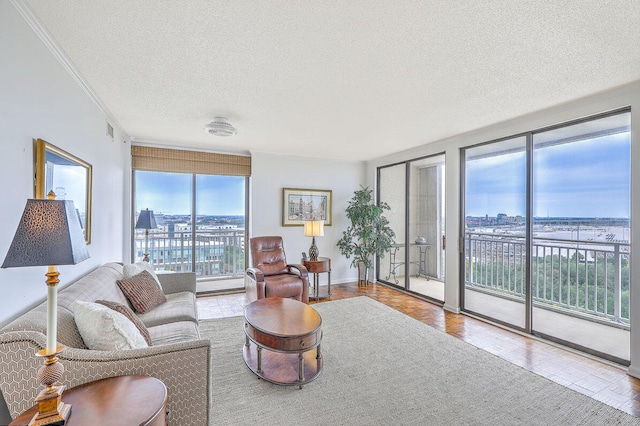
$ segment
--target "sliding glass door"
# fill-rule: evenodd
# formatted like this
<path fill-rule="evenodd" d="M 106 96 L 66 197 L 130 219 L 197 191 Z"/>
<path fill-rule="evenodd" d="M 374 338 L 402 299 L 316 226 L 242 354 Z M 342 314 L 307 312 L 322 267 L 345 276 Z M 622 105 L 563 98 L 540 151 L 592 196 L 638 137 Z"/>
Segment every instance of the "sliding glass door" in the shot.
<path fill-rule="evenodd" d="M 378 259 L 378 279 L 396 285 L 405 287 L 405 271 L 406 199 L 406 167 L 404 163 L 383 167 L 378 169 L 378 202 L 385 202 L 389 205 L 390 209 L 384 213 L 385 217 L 389 220 L 389 227 L 395 232 L 395 243 L 389 252 L 382 258 Z"/>
<path fill-rule="evenodd" d="M 465 150 L 464 178 L 464 308 L 471 312 L 525 330 L 526 310 L 525 298 L 526 292 L 526 238 L 525 227 L 527 200 L 526 182 L 527 160 L 526 137 L 521 136 Z"/>
<path fill-rule="evenodd" d="M 445 240 L 444 229 L 445 223 L 444 200 L 444 155 L 437 155 L 378 168 L 378 201 L 387 203 L 391 208 L 387 215 L 392 228 L 396 234 L 395 245 L 384 258 L 379 259 L 378 272 L 378 280 L 388 283 L 425 296 L 437 301 L 444 301 L 444 250 Z"/>
<path fill-rule="evenodd" d="M 580 348 L 606 354 L 619 363 L 630 359 L 629 305 L 630 203 L 630 113 L 625 112 L 533 134 L 533 240 L 532 265 L 533 329 L 535 333 L 566 342 Z"/>
<path fill-rule="evenodd" d="M 463 269 L 463 309 L 490 319 L 624 364 L 630 359 L 629 263 L 630 259 L 630 111 L 618 111 L 524 134 L 520 136 L 463 149 Z"/>
<path fill-rule="evenodd" d="M 141 209 L 154 210 L 157 228 L 149 230 L 148 241 L 150 262 L 156 271 L 165 273 L 178 272 L 194 272 L 197 277 L 197 289 L 200 293 L 244 288 L 245 252 L 245 223 L 247 178 L 243 176 L 229 176 L 183 173 L 154 172 L 135 170 L 134 175 L 134 223 Z M 145 230 L 134 229 L 133 248 L 133 261 L 141 258 L 146 241 Z"/>

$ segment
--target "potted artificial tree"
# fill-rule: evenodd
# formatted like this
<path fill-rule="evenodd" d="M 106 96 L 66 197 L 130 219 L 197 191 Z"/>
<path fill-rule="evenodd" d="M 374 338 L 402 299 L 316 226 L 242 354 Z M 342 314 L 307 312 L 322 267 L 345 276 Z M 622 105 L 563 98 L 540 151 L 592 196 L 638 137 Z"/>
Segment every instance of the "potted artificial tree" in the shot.
<path fill-rule="evenodd" d="M 373 266 L 373 255 L 383 257 L 391 248 L 394 243 L 395 232 L 389 227 L 389 222 L 383 215 L 384 210 L 391 210 L 387 203 L 382 202 L 378 205 L 373 203 L 372 194 L 373 190 L 361 185 L 361 189 L 355 191 L 353 197 L 349 202 L 345 213 L 351 224 L 343 233 L 342 237 L 337 244 L 341 253 L 348 259 L 354 256 L 350 266 L 358 268 L 358 284 L 364 283 L 365 287 L 368 283 L 368 272 Z"/>

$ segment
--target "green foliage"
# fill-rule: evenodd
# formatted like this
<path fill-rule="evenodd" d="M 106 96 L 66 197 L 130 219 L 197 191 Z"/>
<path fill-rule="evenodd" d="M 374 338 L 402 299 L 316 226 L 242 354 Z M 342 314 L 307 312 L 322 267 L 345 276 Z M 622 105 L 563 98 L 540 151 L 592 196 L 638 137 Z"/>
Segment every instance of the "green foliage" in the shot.
<path fill-rule="evenodd" d="M 598 256 L 593 262 L 585 262 L 582 254 L 568 258 L 555 254 L 535 259 L 532 268 L 532 291 L 534 299 L 550 304 L 594 313 L 612 315 L 615 309 L 615 259 L 611 256 Z M 483 263 L 479 262 L 470 264 L 467 258 L 466 267 L 466 282 L 472 281 L 475 285 L 524 298 L 525 282 L 525 264 L 520 262 L 504 262 L 500 261 Z M 627 255 L 620 258 L 620 317 L 629 320 L 629 300 L 630 270 Z"/>
<path fill-rule="evenodd" d="M 384 257 L 385 253 L 389 251 L 394 242 L 395 233 L 389 226 L 389 221 L 383 216 L 383 212 L 391 209 L 384 201 L 378 205 L 374 205 L 372 194 L 373 190 L 362 186 L 360 190 L 356 190 L 353 197 L 349 202 L 345 213 L 351 224 L 343 233 L 342 237 L 337 244 L 341 253 L 348 259 L 354 256 L 350 266 L 356 267 L 359 262 L 363 262 L 368 270 L 373 266 L 373 256 Z"/>

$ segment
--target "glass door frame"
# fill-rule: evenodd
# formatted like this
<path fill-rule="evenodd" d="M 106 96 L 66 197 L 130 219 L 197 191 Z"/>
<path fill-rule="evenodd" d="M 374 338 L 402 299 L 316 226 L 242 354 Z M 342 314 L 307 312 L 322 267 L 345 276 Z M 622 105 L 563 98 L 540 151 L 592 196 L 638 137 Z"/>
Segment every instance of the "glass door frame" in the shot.
<path fill-rule="evenodd" d="M 533 157 L 532 142 L 532 131 L 516 134 L 482 143 L 460 148 L 460 192 L 459 233 L 460 237 L 459 244 L 460 309 L 475 316 L 530 334 L 532 333 L 532 320 L 533 304 L 531 287 L 532 273 L 531 264 L 529 260 L 532 244 L 531 232 L 532 228 L 531 218 L 532 212 L 532 161 Z M 525 243 L 527 254 L 525 269 L 524 328 L 516 325 L 507 323 L 495 318 L 490 317 L 484 314 L 465 309 L 465 297 L 466 257 L 465 253 L 466 239 L 466 153 L 469 149 L 498 143 L 524 137 L 526 154 L 525 163 L 526 170 L 525 193 L 525 210 L 526 214 L 525 223 Z"/>
<path fill-rule="evenodd" d="M 533 140 L 535 134 L 546 132 L 617 115 L 631 112 L 631 107 L 624 107 L 595 114 L 545 127 L 481 143 L 460 148 L 459 165 L 460 180 L 459 219 L 459 272 L 460 310 L 486 320 L 514 329 L 520 330 L 524 333 L 541 337 L 547 340 L 555 341 L 569 347 L 576 347 L 570 342 L 562 340 L 538 333 L 533 325 L 533 311 L 534 307 L 532 290 L 533 270 L 533 263 L 532 259 L 533 249 L 533 196 L 534 165 L 533 161 L 534 151 Z M 526 137 L 526 212 L 525 227 L 526 231 L 525 242 L 527 253 L 525 271 L 525 326 L 522 328 L 496 319 L 483 314 L 465 309 L 465 296 L 466 258 L 465 253 L 466 233 L 466 151 L 472 148 L 497 143 L 519 137 Z M 611 358 L 607 354 L 591 350 L 583 346 L 575 349 L 607 359 Z M 613 361 L 620 363 L 619 359 Z"/>
<path fill-rule="evenodd" d="M 381 201 L 381 170 L 387 168 L 400 165 L 404 165 L 405 169 L 404 208 L 404 233 L 403 237 L 404 243 L 404 256 L 403 261 L 405 266 L 404 285 L 396 284 L 380 278 L 380 266 L 381 260 L 378 256 L 376 259 L 376 280 L 392 286 L 397 287 L 438 304 L 443 305 L 445 301 L 432 298 L 430 296 L 415 292 L 411 290 L 410 277 L 409 268 L 405 265 L 411 265 L 410 238 L 410 227 L 411 213 L 410 209 L 411 205 L 411 163 L 418 161 L 441 156 L 445 159 L 446 151 L 435 153 L 377 167 L 376 172 L 376 202 L 378 205 Z M 443 202 L 442 209 L 446 208 Z M 444 264 L 440 267 L 444 270 Z M 442 165 L 446 164 L 443 160 Z"/>
<path fill-rule="evenodd" d="M 156 173 L 174 173 L 189 176 L 190 184 L 190 204 L 191 214 L 190 223 L 193 230 L 196 230 L 197 216 L 197 176 L 207 176 L 208 174 L 189 172 L 165 172 L 159 171 Z M 134 170 L 131 171 L 131 219 L 130 257 L 132 262 L 136 262 L 135 235 L 136 194 L 136 172 L 144 172 L 147 170 Z M 250 227 L 250 176 L 239 176 L 244 178 L 244 236 L 245 248 L 243 257 L 245 268 L 248 263 L 248 250 L 246 250 L 247 243 L 249 239 L 248 235 Z M 197 258 L 196 241 L 196 232 L 192 232 L 190 243 L 192 248 L 190 258 L 191 268 L 191 272 L 196 272 L 196 262 Z M 243 280 L 242 287 L 226 288 L 218 290 L 211 290 L 197 291 L 197 295 L 202 295 L 222 293 L 230 291 L 239 291 L 244 290 L 245 285 Z M 222 281 L 218 279 L 211 279 L 196 277 L 196 282 L 217 281 Z M 227 175 L 211 175 L 214 176 L 229 176 Z"/>

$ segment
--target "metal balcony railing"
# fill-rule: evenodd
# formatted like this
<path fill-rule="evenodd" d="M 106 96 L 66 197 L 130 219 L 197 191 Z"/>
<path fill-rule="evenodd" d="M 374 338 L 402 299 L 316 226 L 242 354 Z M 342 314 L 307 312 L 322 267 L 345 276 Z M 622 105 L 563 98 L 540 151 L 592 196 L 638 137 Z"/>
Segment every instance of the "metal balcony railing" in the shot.
<path fill-rule="evenodd" d="M 592 319 L 627 327 L 629 323 L 629 266 L 630 244 L 621 242 L 545 239 L 534 236 L 532 244 L 532 294 L 534 306 L 586 316 Z M 524 237 L 471 232 L 465 234 L 465 284 L 467 288 L 485 291 L 521 300 L 525 298 L 527 249 Z"/>
<path fill-rule="evenodd" d="M 150 261 L 156 271 L 195 272 L 199 279 L 211 278 L 215 279 L 243 277 L 245 269 L 245 254 L 244 249 L 245 233 L 244 229 L 217 229 L 213 230 L 196 230 L 195 237 L 191 231 L 184 231 L 166 232 L 151 230 L 149 234 L 148 250 Z M 137 232 L 134 241 L 134 247 L 136 258 L 142 258 L 145 251 L 145 237 L 143 232 Z"/>

